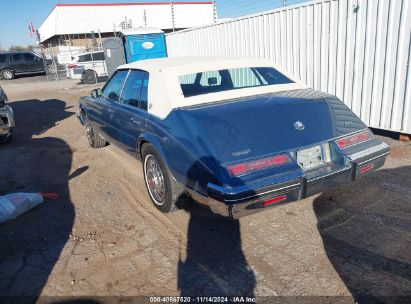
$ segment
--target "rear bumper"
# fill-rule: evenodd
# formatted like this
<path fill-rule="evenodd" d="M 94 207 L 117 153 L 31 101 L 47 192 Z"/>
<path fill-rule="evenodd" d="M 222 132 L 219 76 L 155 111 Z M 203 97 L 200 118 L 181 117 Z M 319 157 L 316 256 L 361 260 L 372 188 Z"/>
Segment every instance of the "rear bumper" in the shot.
<path fill-rule="evenodd" d="M 79 72 L 78 70 L 75 71 L 71 70 L 67 70 L 66 75 L 67 78 L 74 79 L 81 79 L 82 73 L 84 71 Z"/>
<path fill-rule="evenodd" d="M 208 195 L 205 196 L 191 189 L 188 190 L 193 199 L 200 203 L 208 206 L 215 213 L 236 219 L 240 217 L 262 211 L 272 207 L 299 200 L 333 188 L 337 186 L 354 180 L 361 177 L 369 172 L 374 171 L 383 166 L 390 150 L 387 144 L 380 142 L 380 144 L 361 151 L 361 152 L 345 155 L 347 161 L 345 165 L 341 165 L 331 164 L 320 168 L 314 171 L 298 176 L 292 174 L 288 180 L 279 182 L 261 187 L 260 188 L 243 186 L 232 188 L 219 186 L 209 183 L 208 186 Z M 282 200 L 272 204 L 264 205 L 264 202 L 278 197 L 282 197 Z"/>

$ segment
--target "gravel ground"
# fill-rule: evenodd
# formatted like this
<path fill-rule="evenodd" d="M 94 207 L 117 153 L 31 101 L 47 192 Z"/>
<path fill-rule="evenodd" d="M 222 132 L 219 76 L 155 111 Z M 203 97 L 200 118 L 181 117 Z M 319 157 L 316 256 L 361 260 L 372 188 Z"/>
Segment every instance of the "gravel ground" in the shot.
<path fill-rule="evenodd" d="M 28 78 L 0 82 L 7 93 L 16 116 L 17 127 L 11 144 L 0 146 L 0 194 L 24 191 L 59 192 L 61 199 L 48 201 L 18 218 L 0 226 L 0 296 L 79 296 L 216 295 L 283 296 L 340 296 L 346 302 L 364 302 L 383 295 L 386 302 L 405 301 L 392 296 L 411 296 L 411 144 L 384 138 L 391 146 L 393 151 L 384 168 L 358 181 L 307 199 L 233 221 L 214 216 L 207 210 L 196 205 L 168 215 L 162 214 L 152 206 L 144 186 L 141 164 L 114 146 L 93 150 L 88 145 L 84 130 L 75 117 L 79 97 L 88 94 L 94 86 L 80 85 L 75 81 L 50 82 L 39 77 L 30 82 Z"/>

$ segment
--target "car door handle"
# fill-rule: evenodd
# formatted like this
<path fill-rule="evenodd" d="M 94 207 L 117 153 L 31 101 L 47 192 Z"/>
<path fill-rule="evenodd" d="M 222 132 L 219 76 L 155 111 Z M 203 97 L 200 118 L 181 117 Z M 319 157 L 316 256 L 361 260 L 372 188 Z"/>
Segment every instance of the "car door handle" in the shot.
<path fill-rule="evenodd" d="M 137 120 L 136 121 L 134 117 L 132 117 L 131 119 L 130 117 L 130 121 L 134 124 L 139 125 L 141 125 L 142 122 Z"/>

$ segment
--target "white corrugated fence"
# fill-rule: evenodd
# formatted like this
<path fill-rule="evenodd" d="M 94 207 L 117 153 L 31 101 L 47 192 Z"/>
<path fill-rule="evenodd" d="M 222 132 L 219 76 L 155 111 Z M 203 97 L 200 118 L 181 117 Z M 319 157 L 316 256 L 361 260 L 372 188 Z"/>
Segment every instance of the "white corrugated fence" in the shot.
<path fill-rule="evenodd" d="M 166 36 L 169 56 L 230 55 L 234 56 L 255 57 L 271 59 L 288 71 L 314 88 L 339 96 L 368 126 L 411 134 L 411 77 L 409 68 L 411 39 L 411 0 L 322 0 L 308 2 L 263 13 L 243 17 L 222 23 L 171 33 Z"/>

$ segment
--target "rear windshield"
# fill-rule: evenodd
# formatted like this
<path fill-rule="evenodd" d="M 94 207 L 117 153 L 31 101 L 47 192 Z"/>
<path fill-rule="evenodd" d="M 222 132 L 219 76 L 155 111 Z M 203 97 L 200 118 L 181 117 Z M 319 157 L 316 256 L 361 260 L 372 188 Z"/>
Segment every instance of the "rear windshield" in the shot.
<path fill-rule="evenodd" d="M 272 67 L 244 67 L 240 68 L 215 70 L 184 75 L 179 76 L 180 84 L 184 97 L 188 97 L 211 93 L 226 91 L 236 89 L 273 85 L 293 83 L 293 81 Z"/>

